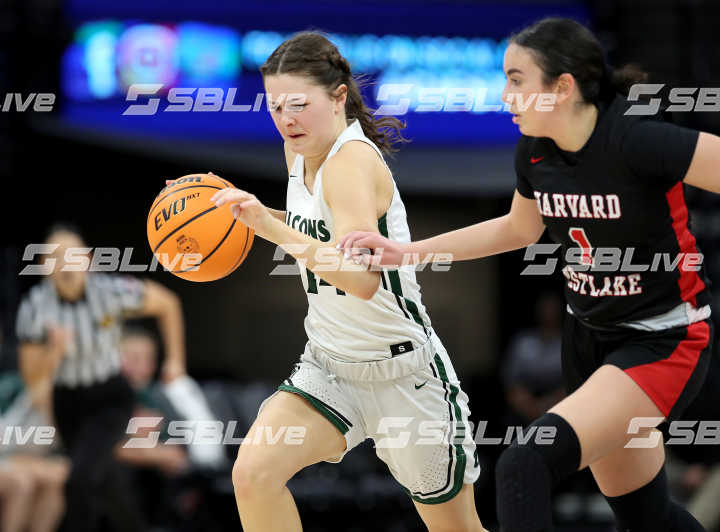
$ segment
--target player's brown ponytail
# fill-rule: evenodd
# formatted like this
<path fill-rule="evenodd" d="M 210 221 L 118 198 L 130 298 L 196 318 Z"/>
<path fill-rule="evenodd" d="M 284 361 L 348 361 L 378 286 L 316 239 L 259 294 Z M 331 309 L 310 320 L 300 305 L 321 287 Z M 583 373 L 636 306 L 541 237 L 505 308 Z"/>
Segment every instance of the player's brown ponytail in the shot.
<path fill-rule="evenodd" d="M 364 85 L 363 79 L 353 76 L 349 63 L 339 52 L 336 46 L 321 33 L 308 31 L 299 33 L 282 43 L 268 58 L 260 68 L 263 76 L 288 73 L 305 75 L 328 90 L 331 96 L 340 84 L 347 85 L 347 98 L 345 106 L 346 117 L 351 120 L 356 118 L 360 123 L 364 133 L 386 156 L 396 151 L 395 144 L 409 142 L 399 132 L 406 127 L 401 121 L 393 117 L 374 118 L 372 109 L 365 105 L 359 88 Z"/>

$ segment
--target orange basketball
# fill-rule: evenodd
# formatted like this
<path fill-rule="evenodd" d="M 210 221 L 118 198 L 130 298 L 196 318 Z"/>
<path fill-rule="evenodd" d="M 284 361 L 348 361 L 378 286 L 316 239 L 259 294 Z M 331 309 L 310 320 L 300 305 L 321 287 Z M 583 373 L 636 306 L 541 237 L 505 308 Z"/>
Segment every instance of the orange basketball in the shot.
<path fill-rule="evenodd" d="M 252 246 L 254 231 L 233 217 L 228 204 L 218 208 L 209 199 L 219 190 L 234 186 L 218 176 L 206 174 L 192 174 L 181 177 L 161 191 L 151 206 L 147 221 L 147 235 L 150 246 L 157 260 L 171 273 L 186 280 L 201 282 L 217 280 L 230 274 L 243 262 Z"/>

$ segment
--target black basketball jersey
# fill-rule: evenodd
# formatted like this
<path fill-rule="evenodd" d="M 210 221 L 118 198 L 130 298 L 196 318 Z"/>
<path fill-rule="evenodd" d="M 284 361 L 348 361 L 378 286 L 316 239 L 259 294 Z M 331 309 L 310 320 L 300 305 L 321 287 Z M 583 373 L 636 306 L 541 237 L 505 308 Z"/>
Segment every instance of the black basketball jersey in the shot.
<path fill-rule="evenodd" d="M 682 181 L 689 167 L 698 140 L 698 132 L 666 122 L 661 116 L 625 116 L 630 103 L 620 94 L 611 102 L 600 105 L 596 127 L 584 147 L 579 152 L 564 152 L 551 139 L 523 136 L 517 145 L 515 162 L 518 192 L 524 197 L 535 200 L 552 240 L 561 244 L 563 270 L 566 280 L 565 292 L 571 312 L 581 319 L 601 325 L 615 325 L 661 315 L 687 303 L 698 309 L 710 303 L 709 283 L 705 276 L 700 253 L 691 230 Z M 613 255 L 620 260 L 620 268 L 613 264 Z"/>

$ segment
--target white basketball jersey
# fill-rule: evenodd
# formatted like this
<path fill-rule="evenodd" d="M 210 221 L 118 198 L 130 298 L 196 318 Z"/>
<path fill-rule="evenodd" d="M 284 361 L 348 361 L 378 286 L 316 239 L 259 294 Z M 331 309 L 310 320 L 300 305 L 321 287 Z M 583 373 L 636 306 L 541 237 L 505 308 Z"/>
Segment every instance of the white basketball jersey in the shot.
<path fill-rule="evenodd" d="M 430 320 L 421 301 L 420 291 L 413 266 L 406 266 L 399 269 L 381 271 L 381 284 L 372 299 L 366 301 L 335 288 L 307 269 L 301 268 L 302 283 L 308 298 L 309 308 L 304 324 L 308 339 L 321 348 L 331 352 L 337 359 L 352 362 L 363 362 L 383 359 L 407 352 L 418 346 L 426 343 L 430 332 Z M 345 235 L 335 234 L 332 214 L 323 197 L 323 169 L 325 162 L 337 152 L 348 141 L 361 141 L 371 145 L 382 159 L 382 154 L 375 144 L 364 135 L 359 121 L 355 120 L 338 137 L 325 160 L 317 172 L 312 193 L 304 185 L 304 157 L 297 155 L 290 171 L 287 194 L 286 223 L 293 228 L 323 242 L 333 242 Z M 410 237 L 405 208 L 393 179 L 393 197 L 388 212 L 377 222 L 381 234 L 394 241 L 409 242 Z"/>

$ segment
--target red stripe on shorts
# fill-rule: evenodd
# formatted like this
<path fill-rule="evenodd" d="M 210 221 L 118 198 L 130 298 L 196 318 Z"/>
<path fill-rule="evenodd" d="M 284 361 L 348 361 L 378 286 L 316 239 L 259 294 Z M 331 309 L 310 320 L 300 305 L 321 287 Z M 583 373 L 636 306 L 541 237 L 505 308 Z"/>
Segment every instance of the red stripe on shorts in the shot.
<path fill-rule="evenodd" d="M 681 253 L 698 254 L 695 238 L 688 228 L 688 211 L 684 196 L 683 182 L 681 180 L 666 193 L 672 224 Z M 706 286 L 696 271 L 684 269 L 684 259 L 679 262 L 680 277 L 678 281 L 682 300 L 690 303 L 697 307 L 696 294 L 702 291 Z"/>
<path fill-rule="evenodd" d="M 710 332 L 709 325 L 703 321 L 699 321 L 688 326 L 686 338 L 679 343 L 671 355 L 665 359 L 629 368 L 624 370 L 646 393 L 667 418 L 673 407 L 683 391 L 698 362 L 701 353 L 707 346 L 710 340 Z"/>

